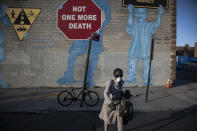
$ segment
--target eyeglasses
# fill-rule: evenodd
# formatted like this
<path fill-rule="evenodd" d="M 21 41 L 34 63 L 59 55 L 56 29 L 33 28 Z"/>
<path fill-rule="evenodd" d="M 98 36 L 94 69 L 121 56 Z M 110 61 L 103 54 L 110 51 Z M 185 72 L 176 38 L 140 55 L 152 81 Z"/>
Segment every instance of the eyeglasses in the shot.
<path fill-rule="evenodd" d="M 122 77 L 122 75 L 115 75 L 115 77 Z"/>

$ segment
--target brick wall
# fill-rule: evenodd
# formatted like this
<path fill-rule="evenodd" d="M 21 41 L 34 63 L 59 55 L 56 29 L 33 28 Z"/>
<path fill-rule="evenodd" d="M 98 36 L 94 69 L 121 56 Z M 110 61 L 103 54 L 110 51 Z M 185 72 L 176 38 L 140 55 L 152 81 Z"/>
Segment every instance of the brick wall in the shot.
<path fill-rule="evenodd" d="M 39 16 L 32 26 L 28 33 L 28 36 L 22 41 L 19 40 L 13 28 L 14 27 L 5 27 L 0 24 L 0 28 L 3 30 L 6 37 L 6 60 L 0 63 L 0 71 L 5 82 L 9 83 L 9 86 L 14 88 L 19 87 L 56 87 L 60 86 L 56 82 L 57 79 L 63 76 L 64 71 L 67 67 L 69 51 L 73 41 L 67 40 L 56 27 L 56 14 L 57 8 L 60 2 L 64 0 L 1 0 L 1 4 L 5 4 L 9 7 L 20 7 L 43 8 Z M 128 17 L 127 7 L 123 9 L 121 0 L 109 0 L 111 7 L 111 23 L 103 30 L 103 41 L 104 53 L 100 54 L 97 69 L 96 68 L 94 79 L 97 86 L 104 86 L 107 79 L 112 77 L 113 68 L 119 67 L 123 69 L 125 78 L 127 77 L 128 65 L 128 51 L 131 39 L 126 30 L 126 25 Z M 169 9 L 164 12 L 162 19 L 162 26 L 159 28 L 154 36 L 155 41 L 153 67 L 153 79 L 155 86 L 164 86 L 169 77 L 172 83 L 176 77 L 176 4 L 176 0 L 169 0 Z M 77 64 L 74 73 L 75 79 L 82 81 L 84 75 L 86 55 L 80 55 L 77 60 Z M 158 11 L 154 9 L 148 9 L 148 16 L 147 21 L 155 22 L 158 15 Z M 137 80 L 141 82 L 142 66 L 140 63 Z M 75 86 L 81 86 L 81 84 L 73 84 L 69 85 L 65 85 L 66 87 Z"/>
<path fill-rule="evenodd" d="M 194 57 L 197 57 L 197 42 L 195 43 L 194 52 Z"/>
<path fill-rule="evenodd" d="M 177 46 L 176 49 L 176 56 L 184 56 L 185 55 L 190 57 L 194 57 L 194 53 L 195 49 L 194 51 L 195 47 L 190 47 L 186 48 L 185 46 Z"/>

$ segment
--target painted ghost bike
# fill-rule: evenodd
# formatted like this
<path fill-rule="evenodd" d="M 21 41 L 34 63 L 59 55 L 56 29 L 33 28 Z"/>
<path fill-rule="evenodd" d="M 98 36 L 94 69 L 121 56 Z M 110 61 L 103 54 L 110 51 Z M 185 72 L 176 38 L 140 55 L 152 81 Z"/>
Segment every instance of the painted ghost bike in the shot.
<path fill-rule="evenodd" d="M 98 104 L 99 100 L 99 95 L 94 91 L 88 90 L 90 89 L 85 88 L 84 92 L 83 89 L 84 88 L 71 88 L 71 91 L 64 90 L 59 93 L 58 96 L 58 103 L 63 106 L 67 106 L 71 105 L 73 101 L 77 102 L 78 100 L 81 101 L 81 106 L 80 104 L 81 108 L 83 103 L 84 103 L 88 106 L 94 106 Z M 76 95 L 75 96 L 76 91 L 74 90 L 82 90 Z M 79 99 L 80 97 L 81 95 L 81 99 Z"/>

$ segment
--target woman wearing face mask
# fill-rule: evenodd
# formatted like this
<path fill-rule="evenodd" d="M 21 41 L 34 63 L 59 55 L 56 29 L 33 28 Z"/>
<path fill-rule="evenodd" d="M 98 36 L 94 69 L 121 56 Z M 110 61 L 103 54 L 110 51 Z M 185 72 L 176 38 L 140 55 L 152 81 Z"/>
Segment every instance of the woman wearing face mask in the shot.
<path fill-rule="evenodd" d="M 122 119 L 119 115 L 119 110 L 120 108 L 119 103 L 121 98 L 123 83 L 124 85 L 124 80 L 122 79 L 123 75 L 123 73 L 122 69 L 118 68 L 116 68 L 113 73 L 114 77 L 115 78 L 110 79 L 107 83 L 106 87 L 104 91 L 104 101 L 100 115 L 99 114 L 100 119 L 104 120 L 104 131 L 107 131 L 109 126 L 110 125 L 115 124 L 117 122 L 118 131 L 122 131 Z"/>

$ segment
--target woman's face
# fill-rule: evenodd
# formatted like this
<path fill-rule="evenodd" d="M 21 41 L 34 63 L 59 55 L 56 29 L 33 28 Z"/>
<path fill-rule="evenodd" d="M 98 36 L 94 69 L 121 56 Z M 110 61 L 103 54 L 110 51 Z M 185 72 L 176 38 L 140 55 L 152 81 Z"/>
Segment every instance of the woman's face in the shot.
<path fill-rule="evenodd" d="M 122 78 L 123 74 L 120 72 L 115 72 L 115 75 L 114 75 L 116 82 L 120 82 Z"/>

